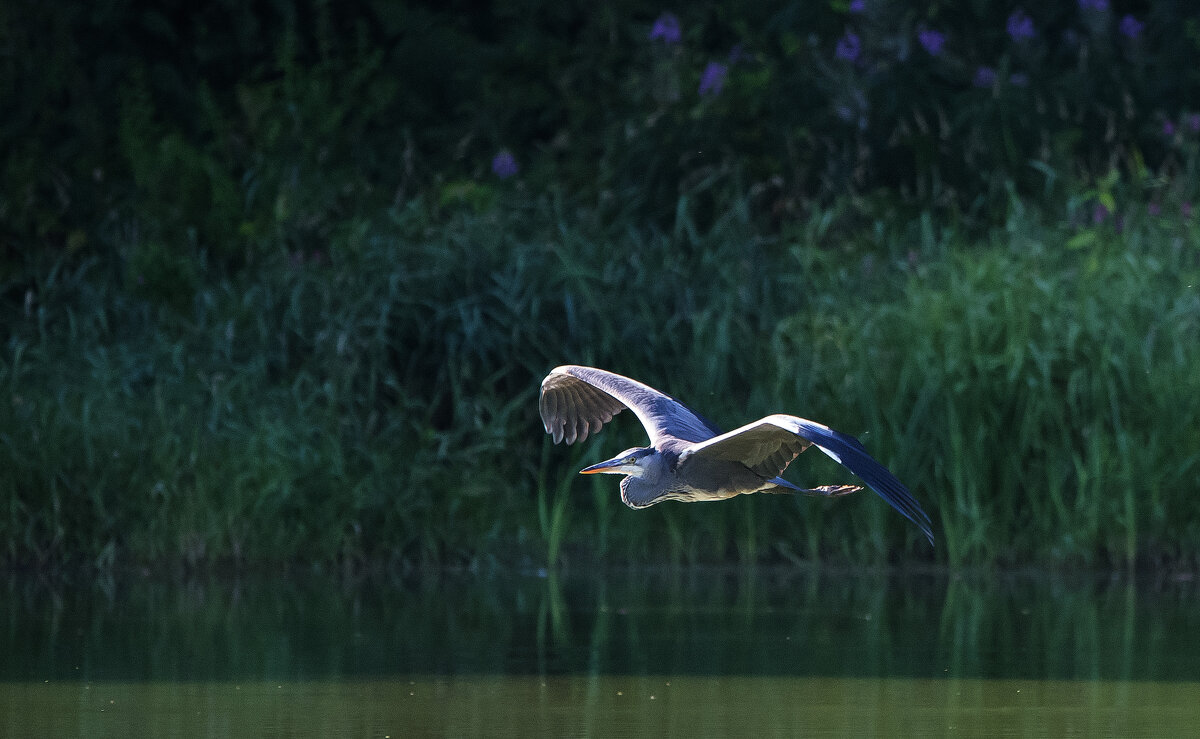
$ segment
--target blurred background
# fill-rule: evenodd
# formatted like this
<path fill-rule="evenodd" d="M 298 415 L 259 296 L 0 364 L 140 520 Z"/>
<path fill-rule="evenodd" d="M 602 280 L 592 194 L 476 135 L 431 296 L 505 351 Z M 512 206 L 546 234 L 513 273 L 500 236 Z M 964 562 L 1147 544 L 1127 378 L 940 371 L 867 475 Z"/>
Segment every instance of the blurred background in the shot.
<path fill-rule="evenodd" d="M 297 563 L 342 569 L 814 562 L 1141 568 L 1191 573 L 1200 561 L 1200 382 L 1200 20 L 1190 2 L 1081 0 L 1033 3 L 855 0 L 783 3 L 442 3 L 318 0 L 54 3 L 8 0 L 0 11 L 0 564 L 36 571 L 268 567 Z M 728 429 L 772 411 L 811 417 L 854 435 L 913 490 L 933 519 L 937 548 L 870 493 L 833 501 L 754 495 L 707 507 L 666 504 L 635 513 L 620 503 L 615 481 L 578 478 L 577 469 L 644 440 L 635 419 L 622 417 L 582 447 L 553 447 L 537 419 L 538 382 L 561 363 L 591 364 L 635 377 L 676 396 Z M 853 481 L 831 461 L 801 456 L 786 476 L 804 486 Z"/>

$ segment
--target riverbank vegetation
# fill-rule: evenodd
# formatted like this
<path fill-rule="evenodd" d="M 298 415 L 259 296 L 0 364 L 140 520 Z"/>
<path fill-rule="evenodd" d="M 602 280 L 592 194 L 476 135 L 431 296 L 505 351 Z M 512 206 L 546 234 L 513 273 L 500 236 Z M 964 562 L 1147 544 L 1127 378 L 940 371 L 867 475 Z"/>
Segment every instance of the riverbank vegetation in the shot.
<path fill-rule="evenodd" d="M 287 561 L 369 567 L 802 561 L 1196 568 L 1200 556 L 1200 234 L 1195 213 L 1200 117 L 1179 101 L 1198 99 L 1191 69 L 1168 70 L 1171 55 L 1196 47 L 1184 17 L 1081 1 L 977 17 L 946 2 L 922 16 L 868 1 L 757 16 L 716 3 L 689 17 L 635 6 L 543 14 L 537 21 L 379 4 L 285 4 L 279 18 L 237 5 L 172 17 L 129 7 L 55 12 L 19 2 L 5 19 L 4 88 L 24 103 L 1 131 L 6 154 L 0 249 L 0 560 L 14 567 L 270 565 Z M 553 447 L 537 419 L 537 383 L 551 367 L 569 361 L 620 371 L 672 393 L 727 428 L 770 412 L 795 412 L 856 435 L 913 490 L 933 519 L 937 549 L 868 492 L 834 502 L 759 495 L 718 504 L 625 509 L 612 481 L 576 477 L 579 466 L 643 441 L 635 419 L 623 417 L 582 447 Z M 805 453 L 787 474 L 801 485 L 852 481 L 834 463 Z"/>

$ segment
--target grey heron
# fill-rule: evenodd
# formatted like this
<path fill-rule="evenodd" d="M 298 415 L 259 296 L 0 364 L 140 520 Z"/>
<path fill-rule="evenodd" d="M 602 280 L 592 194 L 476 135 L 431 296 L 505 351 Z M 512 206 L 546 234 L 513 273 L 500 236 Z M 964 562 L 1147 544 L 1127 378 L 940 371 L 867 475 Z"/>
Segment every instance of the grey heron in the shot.
<path fill-rule="evenodd" d="M 790 463 L 809 446 L 815 446 L 853 473 L 923 532 L 932 546 L 934 540 L 929 517 L 905 486 L 867 452 L 857 439 L 816 422 L 791 415 L 773 414 L 725 433 L 675 399 L 636 380 L 602 369 L 567 364 L 553 369 L 541 384 L 540 413 L 546 430 L 557 444 L 583 442 L 625 408 L 632 410 L 650 436 L 650 446 L 629 448 L 611 459 L 582 469 L 581 474 L 607 473 L 625 475 L 620 484 L 622 501 L 635 510 L 669 500 L 689 502 L 719 500 L 756 492 L 838 496 L 862 490 L 858 485 L 828 485 L 810 489 L 801 488 L 779 477 Z"/>

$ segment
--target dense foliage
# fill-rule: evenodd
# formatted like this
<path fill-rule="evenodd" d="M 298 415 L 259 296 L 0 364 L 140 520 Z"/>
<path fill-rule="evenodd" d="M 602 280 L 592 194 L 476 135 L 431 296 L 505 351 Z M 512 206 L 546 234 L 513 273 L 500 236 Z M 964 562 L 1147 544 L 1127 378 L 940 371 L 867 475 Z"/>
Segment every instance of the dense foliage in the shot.
<path fill-rule="evenodd" d="M 757 216 L 777 225 L 853 192 L 871 196 L 863 205 L 1003 217 L 1009 186 L 1028 198 L 1063 194 L 1072 182 L 1095 183 L 1113 171 L 1162 200 L 1195 190 L 1194 154 L 1200 130 L 1200 21 L 1189 2 L 1121 3 L 1105 0 L 1066 0 L 1037 4 L 934 2 L 922 6 L 879 0 L 787 4 L 701 3 L 673 14 L 643 3 L 506 3 L 475 9 L 387 0 L 177 3 L 53 3 L 13 0 L 0 13 L 0 89 L 7 100 L 0 145 L 6 156 L 0 205 L 8 248 L 33 233 L 59 248 L 103 250 L 135 219 L 141 238 L 191 242 L 230 261 L 279 245 L 318 248 L 345 216 L 423 197 L 438 205 L 491 206 L 496 197 L 488 169 L 499 152 L 507 155 L 529 189 L 561 188 L 611 216 L 669 225 L 682 196 L 702 224 L 747 194 Z"/>
<path fill-rule="evenodd" d="M 771 11 L 715 2 L 672 13 L 639 3 L 508 5 L 479 9 L 385 2 L 161 5 L 118 2 L 69 5 L 15 0 L 0 9 L 0 92 L 10 113 L 0 123 L 0 387 L 0 560 L 31 565 L 297 560 L 422 563 L 840 558 L 867 563 L 903 557 L 959 563 L 1198 563 L 1200 535 L 1200 234 L 1193 214 L 1200 133 L 1197 20 L 1185 3 L 932 3 L 920 9 L 881 0 L 795 4 Z M 549 446 L 536 417 L 537 381 L 559 362 L 590 363 L 631 374 L 684 398 L 727 427 L 768 411 L 798 412 L 856 434 L 912 488 L 934 518 L 937 551 L 869 493 L 834 502 L 745 498 L 717 506 L 662 505 L 636 514 L 620 505 L 613 481 L 576 478 L 577 463 L 634 443 L 641 432 L 625 418 L 581 450 Z M 790 478 L 815 484 L 844 481 L 833 463 L 803 455 Z"/>

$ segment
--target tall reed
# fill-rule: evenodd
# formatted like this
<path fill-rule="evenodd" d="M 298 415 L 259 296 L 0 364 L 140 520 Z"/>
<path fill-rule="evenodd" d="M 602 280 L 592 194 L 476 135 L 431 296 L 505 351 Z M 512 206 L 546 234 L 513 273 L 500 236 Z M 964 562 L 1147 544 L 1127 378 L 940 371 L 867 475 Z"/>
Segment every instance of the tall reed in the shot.
<path fill-rule="evenodd" d="M 822 218 L 765 239 L 737 207 L 700 229 L 681 206 L 674 234 L 645 230 L 548 197 L 483 211 L 433 212 L 415 205 L 340 228 L 322 253 L 280 253 L 232 276 L 198 265 L 194 295 L 183 304 L 139 289 L 138 275 L 99 263 L 31 262 L 4 286 L 4 311 L 9 333 L 0 362 L 0 475 L 3 560 L 32 566 L 295 561 L 408 564 L 746 561 L 823 558 L 875 563 L 901 558 L 955 564 L 1048 562 L 1121 565 L 1154 561 L 1200 562 L 1200 405 L 1200 267 L 1200 237 L 1188 226 L 1151 218 L 1129 219 L 1123 232 L 1088 226 L 1089 244 L 1065 248 L 1081 228 L 1026 212 L 982 241 L 919 219 L 909 225 L 830 228 Z M 934 518 L 937 549 L 869 492 L 834 502 L 761 495 L 709 506 L 666 504 L 635 513 L 618 503 L 615 480 L 584 481 L 576 466 L 645 439 L 628 413 L 576 450 L 550 446 L 537 417 L 537 385 L 547 369 L 564 362 L 591 363 L 629 374 L 676 395 L 727 428 L 777 410 L 813 418 L 855 435 L 908 485 Z M 852 476 L 821 455 L 805 454 L 787 472 L 799 484 L 850 481 Z"/>

